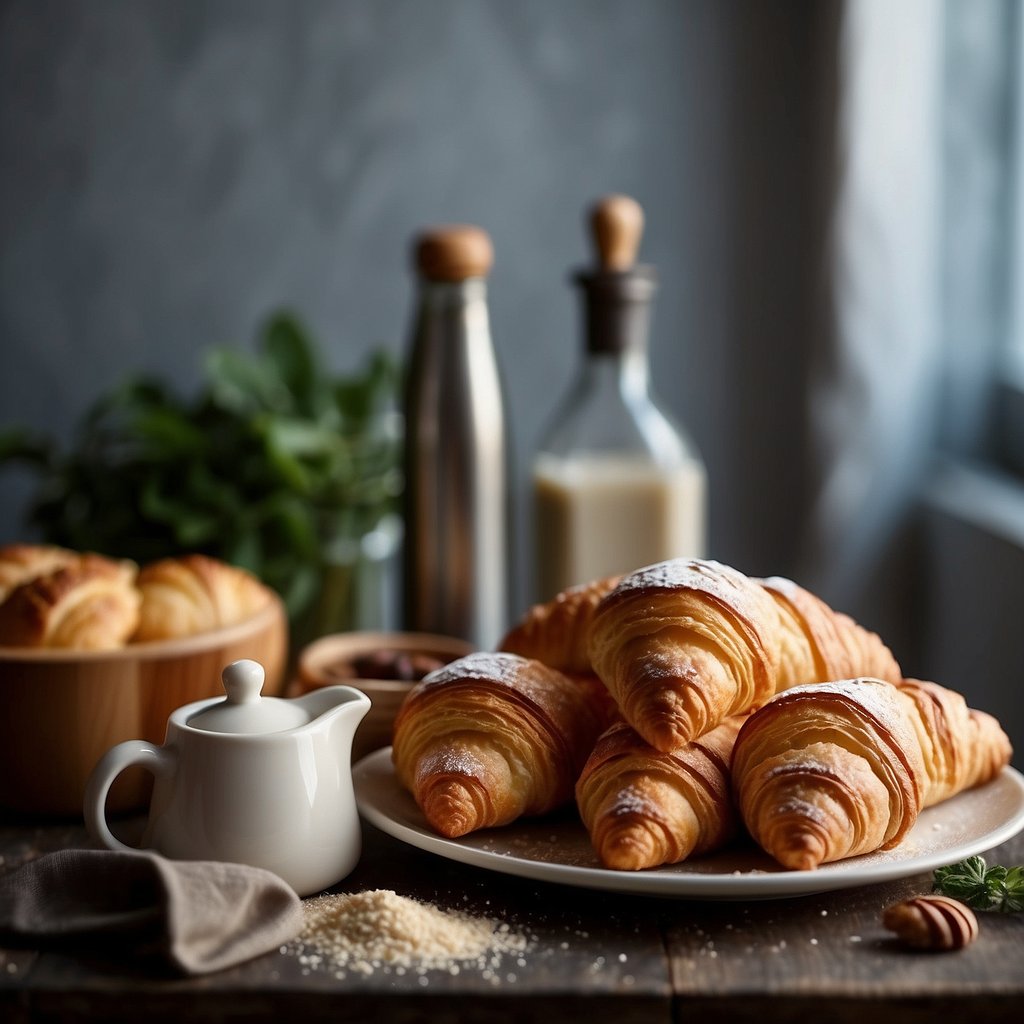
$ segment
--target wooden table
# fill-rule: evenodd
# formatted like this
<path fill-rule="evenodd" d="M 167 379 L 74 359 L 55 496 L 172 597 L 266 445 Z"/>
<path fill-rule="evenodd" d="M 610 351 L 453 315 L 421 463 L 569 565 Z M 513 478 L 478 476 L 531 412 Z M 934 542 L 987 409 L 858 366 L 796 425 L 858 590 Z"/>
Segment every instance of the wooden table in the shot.
<path fill-rule="evenodd" d="M 522 880 L 456 864 L 408 847 L 366 826 L 362 861 L 338 890 L 386 889 L 509 921 L 536 938 L 533 948 L 521 957 L 505 957 L 498 971 L 375 973 L 364 977 L 349 971 L 341 981 L 325 970 L 306 972 L 296 956 L 275 953 L 210 977 L 172 980 L 141 976 L 108 961 L 53 952 L 0 950 L 0 1020 L 18 1024 L 29 1021 L 271 1021 L 504 1021 L 580 1019 L 588 1022 L 747 1021 L 810 1021 L 913 1024 L 945 1017 L 952 1021 L 1017 1021 L 1024 1006 L 1024 915 L 982 915 L 979 941 L 955 954 L 918 953 L 899 948 L 879 924 L 884 906 L 930 887 L 930 875 L 837 893 L 761 902 L 696 902 L 615 895 Z M 0 820 L 0 869 L 9 869 L 49 849 L 90 845 L 80 825 L 44 825 Z M 1024 833 L 988 855 L 991 863 L 1024 863 Z"/>

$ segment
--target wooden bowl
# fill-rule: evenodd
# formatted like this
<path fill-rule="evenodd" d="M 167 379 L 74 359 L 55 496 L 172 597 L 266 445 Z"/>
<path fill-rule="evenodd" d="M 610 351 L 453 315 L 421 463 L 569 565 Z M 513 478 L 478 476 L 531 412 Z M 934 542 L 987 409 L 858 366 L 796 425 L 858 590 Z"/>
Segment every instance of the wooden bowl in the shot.
<path fill-rule="evenodd" d="M 428 655 L 446 663 L 473 652 L 475 646 L 461 639 L 433 634 L 394 632 L 353 632 L 326 635 L 303 648 L 299 655 L 297 669 L 299 673 L 290 690 L 293 694 L 303 693 L 322 686 L 343 683 L 364 692 L 371 699 L 371 708 L 357 729 L 353 743 L 352 760 L 357 761 L 373 751 L 391 744 L 394 719 L 401 704 L 414 683 L 406 681 L 345 677 L 335 670 L 361 656 L 382 651 Z"/>
<path fill-rule="evenodd" d="M 267 695 L 280 693 L 287 661 L 288 625 L 282 602 L 273 594 L 273 600 L 250 619 L 228 627 L 175 640 L 134 644 L 112 651 L 85 652 L 0 647 L 0 807 L 32 815 L 81 816 L 85 784 L 100 756 L 123 740 L 140 739 L 162 744 L 167 720 L 173 710 L 189 702 L 222 694 L 221 672 L 228 663 L 248 657 L 265 666 Z M 143 808 L 147 802 L 152 780 L 144 770 L 133 767 L 117 778 L 108 798 L 107 809 L 114 813 Z"/>

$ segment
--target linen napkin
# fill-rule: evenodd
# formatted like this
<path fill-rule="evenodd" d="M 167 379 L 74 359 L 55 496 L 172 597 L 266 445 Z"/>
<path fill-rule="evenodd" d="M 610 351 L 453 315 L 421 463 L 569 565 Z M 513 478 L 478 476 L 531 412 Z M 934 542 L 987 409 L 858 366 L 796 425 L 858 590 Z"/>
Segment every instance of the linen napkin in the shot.
<path fill-rule="evenodd" d="M 283 880 L 269 871 L 244 865 L 206 861 L 172 861 L 154 853 L 71 849 L 43 855 L 0 878 L 0 939 L 43 947 L 79 948 L 95 953 L 99 945 L 137 961 L 158 961 L 183 974 L 201 974 L 220 970 L 277 948 L 294 937 L 302 928 L 301 900 Z"/>

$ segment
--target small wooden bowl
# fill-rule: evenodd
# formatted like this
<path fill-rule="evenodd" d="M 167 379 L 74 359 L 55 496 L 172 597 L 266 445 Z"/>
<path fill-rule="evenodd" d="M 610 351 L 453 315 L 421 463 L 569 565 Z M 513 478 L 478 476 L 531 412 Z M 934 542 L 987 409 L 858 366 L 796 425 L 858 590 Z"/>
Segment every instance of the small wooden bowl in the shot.
<path fill-rule="evenodd" d="M 371 699 L 371 708 L 357 729 L 353 744 L 352 760 L 357 761 L 371 752 L 391 744 L 394 719 L 405 696 L 414 684 L 406 681 L 344 677 L 331 670 L 338 665 L 344 665 L 359 657 L 383 651 L 411 654 L 426 654 L 446 663 L 475 651 L 473 645 L 461 639 L 434 634 L 395 632 L 353 632 L 326 635 L 306 646 L 300 653 L 297 666 L 298 674 L 290 689 L 291 693 L 300 694 L 322 686 L 343 683 L 363 692 Z"/>
<path fill-rule="evenodd" d="M 85 785 L 97 761 L 108 749 L 125 740 L 139 739 L 162 744 L 169 713 L 186 703 L 222 694 L 221 673 L 226 665 L 241 658 L 255 659 L 266 668 L 265 694 L 280 693 L 287 661 L 288 627 L 284 607 L 275 593 L 270 603 L 250 619 L 228 627 L 175 640 L 133 644 L 111 651 L 86 652 L 0 647 L 0 807 L 31 815 L 81 816 Z M 153 780 L 143 769 L 130 769 L 117 778 L 106 805 L 114 813 L 145 807 Z"/>

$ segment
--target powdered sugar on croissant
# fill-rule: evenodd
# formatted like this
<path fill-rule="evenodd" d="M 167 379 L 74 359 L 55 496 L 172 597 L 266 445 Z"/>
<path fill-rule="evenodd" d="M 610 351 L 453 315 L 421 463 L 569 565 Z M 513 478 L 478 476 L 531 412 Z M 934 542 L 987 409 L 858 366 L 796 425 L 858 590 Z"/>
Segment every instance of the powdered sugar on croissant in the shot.
<path fill-rule="evenodd" d="M 648 743 L 667 753 L 702 735 L 729 716 L 746 713 L 786 687 L 872 672 L 894 681 L 900 676 L 898 665 L 879 638 L 790 581 L 775 578 L 760 582 L 718 562 L 676 559 L 642 569 L 626 577 L 598 605 L 589 631 L 589 651 L 593 667 L 618 702 L 624 717 Z"/>
<path fill-rule="evenodd" d="M 750 716 L 742 727 L 733 750 L 732 779 L 740 814 L 752 837 L 784 867 L 803 869 L 897 845 L 912 827 L 922 808 L 994 777 L 1011 758 L 1008 739 L 989 716 L 974 720 L 959 696 L 934 684 L 895 685 L 879 679 L 860 678 L 788 689 Z"/>

